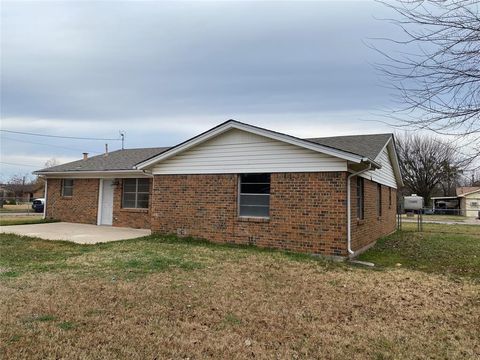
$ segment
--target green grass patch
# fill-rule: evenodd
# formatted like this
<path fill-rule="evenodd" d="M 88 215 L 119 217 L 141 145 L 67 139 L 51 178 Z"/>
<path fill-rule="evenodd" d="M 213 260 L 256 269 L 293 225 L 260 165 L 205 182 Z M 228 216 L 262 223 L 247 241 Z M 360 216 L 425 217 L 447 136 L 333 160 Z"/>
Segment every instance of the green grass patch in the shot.
<path fill-rule="evenodd" d="M 224 323 L 228 325 L 240 325 L 241 323 L 241 319 L 236 315 L 232 313 L 228 313 L 224 318 Z"/>
<path fill-rule="evenodd" d="M 68 321 L 65 321 L 58 324 L 58 327 L 63 330 L 71 330 L 75 328 L 76 328 L 76 324 L 73 323 Z"/>
<path fill-rule="evenodd" d="M 19 273 L 15 271 L 3 271 L 5 272 L 0 272 L 0 278 L 4 277 L 5 278 L 14 278 L 20 275 L 19 274 Z"/>
<path fill-rule="evenodd" d="M 43 315 L 39 316 L 36 320 L 42 322 L 53 321 L 57 318 L 55 316 L 51 315 Z"/>
<path fill-rule="evenodd" d="M 422 232 L 426 233 L 445 234 L 459 234 L 476 236 L 480 236 L 480 225 L 449 224 L 440 224 L 424 223 Z M 402 223 L 402 230 L 408 232 L 417 232 L 417 223 Z"/>
<path fill-rule="evenodd" d="M 404 267 L 417 270 L 459 276 L 467 276 L 480 279 L 480 226 L 424 224 L 424 232 L 416 232 L 414 226 L 404 226 L 403 230 L 379 240 L 375 246 L 360 256 L 359 260 L 372 262 L 381 267 Z"/>
<path fill-rule="evenodd" d="M 4 217 L 0 218 L 0 226 L 22 225 L 47 223 L 58 222 L 58 220 L 50 219 L 45 219 L 37 217 L 27 218 L 22 216 L 18 218 L 14 216 L 9 216 L 11 217 Z"/>

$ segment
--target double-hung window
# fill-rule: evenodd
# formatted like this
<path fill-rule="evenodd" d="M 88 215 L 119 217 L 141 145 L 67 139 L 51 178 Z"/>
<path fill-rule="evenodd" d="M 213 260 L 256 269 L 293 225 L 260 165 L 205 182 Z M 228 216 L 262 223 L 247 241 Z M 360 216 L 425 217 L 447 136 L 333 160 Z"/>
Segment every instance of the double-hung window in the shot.
<path fill-rule="evenodd" d="M 147 178 L 140 178 L 136 179 L 123 179 L 122 205 L 123 208 L 148 208 L 149 202 L 150 180 Z"/>
<path fill-rule="evenodd" d="M 356 192 L 356 201 L 357 219 L 361 219 L 360 220 L 364 219 L 364 179 L 360 177 L 357 177 Z"/>
<path fill-rule="evenodd" d="M 61 195 L 64 197 L 69 197 L 73 196 L 73 179 L 63 179 L 61 185 Z"/>
<path fill-rule="evenodd" d="M 262 217 L 267 218 L 269 217 L 270 197 L 270 174 L 240 174 L 239 208 L 239 215 L 243 217 Z"/>

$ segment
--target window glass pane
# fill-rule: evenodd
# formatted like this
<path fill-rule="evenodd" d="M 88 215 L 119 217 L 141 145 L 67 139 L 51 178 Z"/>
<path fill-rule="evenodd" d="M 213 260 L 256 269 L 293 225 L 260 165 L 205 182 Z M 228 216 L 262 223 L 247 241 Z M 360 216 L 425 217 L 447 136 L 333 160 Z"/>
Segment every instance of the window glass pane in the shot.
<path fill-rule="evenodd" d="M 148 203 L 149 198 L 149 194 L 147 193 L 138 193 L 137 197 L 137 201 L 146 201 Z"/>
<path fill-rule="evenodd" d="M 240 216 L 249 216 L 264 217 L 268 217 L 269 215 L 269 207 L 267 206 L 255 206 L 241 205 L 240 208 Z"/>
<path fill-rule="evenodd" d="M 73 180 L 71 179 L 64 179 L 62 182 L 62 196 L 72 196 L 73 194 Z"/>
<path fill-rule="evenodd" d="M 270 174 L 243 174 L 242 173 L 241 178 L 242 183 L 249 183 L 247 182 L 256 183 L 270 183 Z"/>
<path fill-rule="evenodd" d="M 149 179 L 138 179 L 138 192 L 144 192 L 148 193 L 149 191 L 149 183 L 150 183 Z"/>
<path fill-rule="evenodd" d="M 269 217 L 270 187 L 270 174 L 242 174 L 240 177 L 240 186 L 239 209 L 239 215 L 242 216 Z"/>
<path fill-rule="evenodd" d="M 264 194 L 269 194 L 270 192 L 270 184 L 268 183 L 242 183 L 241 186 L 241 193 L 245 193 Z"/>
<path fill-rule="evenodd" d="M 148 200 L 139 200 L 137 204 L 137 208 L 148 208 Z"/>
<path fill-rule="evenodd" d="M 135 208 L 135 201 L 133 200 L 124 200 L 123 204 L 123 208 Z"/>
<path fill-rule="evenodd" d="M 124 208 L 134 208 L 135 206 L 135 193 L 124 193 L 123 195 L 123 199 L 122 203 Z"/>
<path fill-rule="evenodd" d="M 241 194 L 240 199 L 240 205 L 259 205 L 268 206 L 269 204 L 269 195 L 249 195 Z"/>
<path fill-rule="evenodd" d="M 125 179 L 123 183 L 123 191 L 126 192 L 135 192 L 136 190 L 136 179 Z"/>

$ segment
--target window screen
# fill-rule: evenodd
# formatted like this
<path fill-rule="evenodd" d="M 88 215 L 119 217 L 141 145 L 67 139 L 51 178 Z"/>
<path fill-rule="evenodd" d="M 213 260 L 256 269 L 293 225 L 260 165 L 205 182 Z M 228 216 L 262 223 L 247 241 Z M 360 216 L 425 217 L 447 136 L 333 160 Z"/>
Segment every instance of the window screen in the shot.
<path fill-rule="evenodd" d="M 269 217 L 270 189 L 270 174 L 242 174 L 240 177 L 239 211 L 239 216 L 264 217 Z"/>
<path fill-rule="evenodd" d="M 71 179 L 63 179 L 62 182 L 61 192 L 62 196 L 67 197 L 72 196 L 73 194 L 73 180 Z"/>
<path fill-rule="evenodd" d="M 149 179 L 124 179 L 123 182 L 122 207 L 125 208 L 148 208 L 149 202 L 149 192 L 150 188 L 149 183 L 150 183 Z"/>

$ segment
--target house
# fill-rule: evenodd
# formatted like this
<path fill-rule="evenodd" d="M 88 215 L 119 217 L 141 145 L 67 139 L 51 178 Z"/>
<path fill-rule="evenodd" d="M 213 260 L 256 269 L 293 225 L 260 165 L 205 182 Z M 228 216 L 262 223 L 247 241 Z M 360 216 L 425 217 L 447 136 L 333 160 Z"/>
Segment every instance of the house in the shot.
<path fill-rule="evenodd" d="M 34 198 L 43 197 L 44 186 L 43 181 L 28 184 L 18 183 L 14 183 L 0 184 L 0 198 L 3 202 L 26 203 L 31 202 Z"/>
<path fill-rule="evenodd" d="M 433 211 L 436 214 L 458 215 L 467 217 L 478 218 L 480 214 L 480 186 L 474 187 L 456 187 L 456 196 L 438 197 L 432 197 Z"/>
<path fill-rule="evenodd" d="M 480 218 L 480 187 L 458 187 L 456 190 L 456 194 L 459 200 L 460 204 L 461 213 L 465 216 L 469 217 Z"/>
<path fill-rule="evenodd" d="M 303 139 L 239 122 L 230 120 L 173 147 L 130 149 L 120 150 L 88 158 L 34 172 L 46 179 L 46 217 L 66 221 L 92 224 L 148 228 L 157 233 L 197 237 L 220 243 L 250 244 L 307 253 L 346 257 L 355 255 L 372 245 L 380 237 L 396 230 L 397 189 L 402 183 L 393 134 L 381 134 Z"/>

